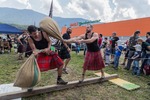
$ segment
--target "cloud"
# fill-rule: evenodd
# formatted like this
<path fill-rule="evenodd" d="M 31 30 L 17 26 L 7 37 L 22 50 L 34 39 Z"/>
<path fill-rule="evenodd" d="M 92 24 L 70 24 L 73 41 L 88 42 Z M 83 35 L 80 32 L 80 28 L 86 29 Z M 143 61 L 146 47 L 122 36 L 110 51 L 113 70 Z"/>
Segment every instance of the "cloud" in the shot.
<path fill-rule="evenodd" d="M 146 13 L 146 9 L 150 8 L 149 7 L 148 2 L 148 0 L 129 0 L 131 1 L 127 0 L 124 0 L 120 2 L 120 0 L 113 0 L 115 5 L 115 9 L 113 18 L 115 21 L 118 20 L 130 19 L 142 17 L 146 17 L 150 16 L 150 15 L 147 11 Z"/>
<path fill-rule="evenodd" d="M 17 0 L 17 1 L 26 5 L 29 0 Z"/>
<path fill-rule="evenodd" d="M 150 16 L 150 13 L 145 11 L 148 9 L 149 9 L 150 1 L 150 0 L 121 0 L 123 1 L 117 0 L 84 0 L 70 0 L 68 4 L 67 3 L 67 9 L 69 14 L 74 14 L 74 16 L 79 16 L 83 18 L 90 19 L 100 19 L 105 22 L 114 21 L 130 19 L 142 17 L 145 17 Z"/>
<path fill-rule="evenodd" d="M 0 7 L 7 7 L 21 9 L 32 9 L 32 7 L 30 3 L 29 4 L 29 0 L 0 0 Z"/>
<path fill-rule="evenodd" d="M 150 0 L 148 0 L 148 4 L 150 5 Z"/>
<path fill-rule="evenodd" d="M 16 0 L 20 3 L 21 3 L 26 6 L 26 9 L 32 9 L 32 7 L 30 3 L 29 4 L 29 0 Z"/>
<path fill-rule="evenodd" d="M 30 3 L 28 1 L 26 9 L 27 8 L 28 9 L 32 9 L 32 7 Z"/>
<path fill-rule="evenodd" d="M 76 0 L 76 2 L 75 2 L 72 0 L 72 1 L 68 3 L 67 8 L 70 12 L 76 13 L 77 15 L 81 15 L 81 16 L 85 14 L 83 13 L 86 13 L 88 9 L 87 10 L 88 7 L 85 2 L 81 1 L 83 0 L 79 1 L 81 0 Z M 85 8 L 84 9 L 84 7 L 85 7 Z"/>
<path fill-rule="evenodd" d="M 55 16 L 66 17 L 64 18 L 69 17 L 73 18 L 74 17 L 79 18 L 83 18 L 92 20 L 101 19 L 101 21 L 105 22 L 114 21 L 131 19 L 136 18 L 145 17 L 149 17 L 150 15 L 150 14 L 147 10 L 149 9 L 150 5 L 150 0 L 53 0 L 54 7 L 53 10 L 53 15 Z M 20 9 L 31 9 L 39 12 L 48 15 L 50 7 L 51 1 L 52 0 L 0 0 L 0 7 L 10 7 Z"/>
<path fill-rule="evenodd" d="M 6 1 L 7 0 L 0 0 L 0 4 Z"/>
<path fill-rule="evenodd" d="M 70 1 L 67 6 L 69 12 L 71 13 L 75 13 L 77 15 L 81 16 L 82 18 L 85 17 L 85 18 L 93 20 L 96 19 L 111 20 L 111 18 L 113 15 L 112 10 L 109 4 L 109 0 L 86 0 L 86 3 L 85 0 L 70 0 Z"/>
<path fill-rule="evenodd" d="M 53 11 L 54 15 L 63 14 L 63 12 L 62 7 L 58 1 L 59 0 L 53 0 Z M 51 1 L 49 0 L 40 0 L 41 4 L 41 7 L 39 8 L 43 9 L 43 12 L 46 13 L 47 12 L 48 14 L 50 7 Z"/>

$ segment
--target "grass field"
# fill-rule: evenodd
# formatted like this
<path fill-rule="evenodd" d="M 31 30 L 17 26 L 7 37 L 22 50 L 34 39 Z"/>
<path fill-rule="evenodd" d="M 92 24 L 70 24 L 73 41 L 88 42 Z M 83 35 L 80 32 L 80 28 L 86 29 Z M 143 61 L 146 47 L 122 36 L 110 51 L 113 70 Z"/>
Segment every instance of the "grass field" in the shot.
<path fill-rule="evenodd" d="M 117 86 L 109 82 L 100 83 L 96 84 L 93 84 L 81 87 L 71 89 L 55 92 L 44 94 L 39 95 L 31 97 L 25 98 L 22 99 L 25 100 L 150 100 L 150 86 L 147 85 L 147 82 L 150 81 L 150 77 L 148 76 L 139 76 L 139 77 L 131 75 L 131 71 L 128 71 L 124 70 L 122 66 L 120 66 L 118 71 L 115 70 L 110 66 L 104 69 L 105 72 L 111 74 L 118 74 L 120 78 L 124 79 L 128 81 L 136 84 L 141 86 L 141 88 L 137 90 L 132 91 L 128 91 Z M 1 54 L 0 57 L 0 84 L 11 83 L 14 81 L 16 73 L 25 60 L 19 61 L 17 59 L 17 55 L 13 53 L 9 55 L 7 54 Z M 82 69 L 83 60 L 84 56 L 83 56 L 82 52 L 78 55 L 77 55 L 73 52 L 70 54 L 72 55 L 72 59 L 68 66 L 68 68 L 69 74 L 63 74 L 63 78 L 67 81 L 79 80 L 81 75 Z M 40 82 L 37 86 L 43 86 L 55 84 L 56 82 L 57 73 L 56 70 L 51 70 L 53 71 L 43 72 L 42 74 L 42 78 Z M 94 72 L 90 71 L 87 71 L 86 76 L 86 78 L 93 77 L 95 77 Z"/>

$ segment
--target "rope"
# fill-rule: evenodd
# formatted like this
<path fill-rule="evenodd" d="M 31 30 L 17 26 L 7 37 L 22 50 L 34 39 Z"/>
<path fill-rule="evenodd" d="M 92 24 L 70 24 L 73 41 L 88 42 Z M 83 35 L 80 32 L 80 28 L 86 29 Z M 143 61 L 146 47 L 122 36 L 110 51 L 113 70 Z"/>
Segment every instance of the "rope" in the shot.
<path fill-rule="evenodd" d="M 150 58 L 136 58 L 141 60 L 144 59 L 150 59 Z M 135 60 L 133 59 L 128 57 L 124 57 L 127 59 L 130 59 Z M 106 54 L 114 55 L 115 57 L 115 54 L 109 53 Z M 121 54 L 123 54 L 122 52 Z"/>

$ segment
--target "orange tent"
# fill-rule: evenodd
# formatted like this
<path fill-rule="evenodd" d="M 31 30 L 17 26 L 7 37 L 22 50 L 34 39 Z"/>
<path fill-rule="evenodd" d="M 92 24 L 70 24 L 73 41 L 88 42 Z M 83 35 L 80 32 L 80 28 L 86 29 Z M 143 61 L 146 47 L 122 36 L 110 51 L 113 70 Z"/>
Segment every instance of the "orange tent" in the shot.
<path fill-rule="evenodd" d="M 142 18 L 129 20 L 114 22 L 99 24 L 97 24 L 93 25 L 93 31 L 99 33 L 99 34 L 101 33 L 105 36 L 111 36 L 113 32 L 116 32 L 118 36 L 129 36 L 133 35 L 133 34 L 136 30 L 140 30 L 141 32 L 140 36 L 145 36 L 146 32 L 150 31 L 150 17 L 146 17 L 148 18 Z M 71 37 L 79 36 L 80 35 L 85 33 L 86 27 L 87 26 L 79 26 L 77 27 L 72 27 L 72 32 Z M 62 33 L 65 33 L 67 28 L 65 27 L 62 28 Z"/>

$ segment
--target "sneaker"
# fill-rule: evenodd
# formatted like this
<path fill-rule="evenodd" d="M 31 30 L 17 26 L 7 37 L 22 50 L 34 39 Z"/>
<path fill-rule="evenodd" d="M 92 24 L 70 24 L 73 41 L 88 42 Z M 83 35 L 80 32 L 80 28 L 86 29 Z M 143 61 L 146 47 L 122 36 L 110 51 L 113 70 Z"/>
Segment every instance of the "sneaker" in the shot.
<path fill-rule="evenodd" d="M 85 77 L 83 73 L 82 76 L 81 80 L 79 80 L 79 83 L 82 83 L 83 82 Z"/>
<path fill-rule="evenodd" d="M 64 85 L 65 85 L 69 82 L 66 82 L 61 78 L 57 80 L 57 84 Z"/>
<path fill-rule="evenodd" d="M 105 77 L 106 76 L 101 76 L 100 79 L 104 79 Z"/>
<path fill-rule="evenodd" d="M 112 67 L 116 70 L 118 70 L 118 67 Z"/>
<path fill-rule="evenodd" d="M 68 73 L 66 69 L 63 69 L 63 73 L 65 74 L 69 74 Z"/>
<path fill-rule="evenodd" d="M 32 92 L 33 90 L 33 88 L 29 88 L 28 90 L 27 88 L 27 92 Z"/>
<path fill-rule="evenodd" d="M 112 64 L 114 64 L 114 62 L 109 63 Z"/>
<path fill-rule="evenodd" d="M 79 83 L 81 83 L 85 80 L 79 80 Z"/>

